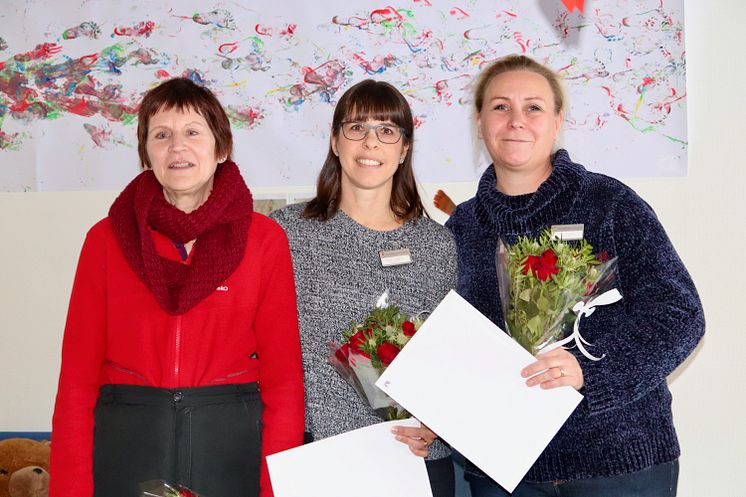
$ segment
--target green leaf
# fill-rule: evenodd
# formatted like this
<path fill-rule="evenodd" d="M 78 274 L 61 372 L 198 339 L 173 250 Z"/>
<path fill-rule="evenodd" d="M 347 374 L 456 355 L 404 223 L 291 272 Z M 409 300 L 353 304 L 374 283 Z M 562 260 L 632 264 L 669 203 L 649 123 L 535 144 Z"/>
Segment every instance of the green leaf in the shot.
<path fill-rule="evenodd" d="M 538 336 L 542 333 L 543 321 L 540 315 L 534 315 L 527 323 L 527 327 L 531 333 L 532 336 Z"/>
<path fill-rule="evenodd" d="M 545 312 L 549 310 L 549 301 L 546 297 L 542 296 L 537 299 L 536 304 L 539 310 L 544 311 L 546 311 Z"/>

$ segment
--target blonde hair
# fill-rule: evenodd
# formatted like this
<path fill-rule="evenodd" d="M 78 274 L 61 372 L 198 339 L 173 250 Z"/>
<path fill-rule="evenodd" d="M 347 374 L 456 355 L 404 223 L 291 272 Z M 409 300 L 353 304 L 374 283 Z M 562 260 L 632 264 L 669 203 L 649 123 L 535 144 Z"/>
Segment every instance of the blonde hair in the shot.
<path fill-rule="evenodd" d="M 485 94 L 487 87 L 493 78 L 501 74 L 512 71 L 528 71 L 536 73 L 544 77 L 548 83 L 553 93 L 555 110 L 555 114 L 558 114 L 564 110 L 564 94 L 559 76 L 551 69 L 526 56 L 513 54 L 503 57 L 496 60 L 488 66 L 479 74 L 474 94 L 474 102 L 477 114 L 481 113 Z"/>

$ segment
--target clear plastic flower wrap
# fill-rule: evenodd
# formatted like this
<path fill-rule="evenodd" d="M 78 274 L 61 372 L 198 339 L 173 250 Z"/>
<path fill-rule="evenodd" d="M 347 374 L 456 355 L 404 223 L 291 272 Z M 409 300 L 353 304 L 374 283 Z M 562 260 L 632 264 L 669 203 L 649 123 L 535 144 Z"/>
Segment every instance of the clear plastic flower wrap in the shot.
<path fill-rule="evenodd" d="M 376 381 L 424 322 L 422 313 L 415 316 L 409 316 L 403 313 L 399 307 L 388 302 L 388 295 L 386 291 L 362 322 L 353 322 L 342 333 L 341 343 L 330 342 L 328 361 L 334 368 L 355 390 L 361 399 L 379 415 L 386 420 L 402 419 L 410 417 L 408 413 L 375 385 Z"/>
<path fill-rule="evenodd" d="M 152 480 L 141 483 L 140 486 L 141 492 L 140 497 L 206 497 L 183 486 L 169 483 L 163 480 Z"/>
<path fill-rule="evenodd" d="M 585 240 L 569 242 L 552 236 L 551 230 L 547 229 L 537 238 L 521 237 L 510 247 L 500 239 L 496 255 L 497 278 L 507 333 L 533 355 L 556 347 L 574 342 L 585 356 L 592 360 L 601 359 L 590 354 L 585 346 L 590 344 L 583 339 L 579 331 L 579 318 L 592 314 L 594 306 L 614 303 L 622 297 L 614 287 L 617 258 L 609 260 L 605 253 L 594 254 L 592 246 Z"/>

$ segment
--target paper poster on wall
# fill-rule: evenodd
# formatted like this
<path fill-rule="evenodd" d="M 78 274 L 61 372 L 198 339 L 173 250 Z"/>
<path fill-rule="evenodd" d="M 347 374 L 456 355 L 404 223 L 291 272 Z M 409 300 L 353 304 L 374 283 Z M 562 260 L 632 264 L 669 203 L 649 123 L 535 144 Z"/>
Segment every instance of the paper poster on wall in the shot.
<path fill-rule="evenodd" d="M 0 21 L 0 191 L 39 191 L 121 189 L 139 170 L 135 135 L 138 105 L 143 93 L 168 77 L 185 76 L 212 89 L 226 107 L 235 133 L 235 158 L 250 185 L 273 187 L 312 185 L 326 154 L 333 106 L 347 88 L 365 78 L 386 80 L 401 90 L 414 110 L 416 129 L 415 170 L 420 183 L 474 181 L 489 162 L 475 136 L 471 96 L 474 78 L 485 64 L 508 53 L 523 53 L 555 69 L 564 79 L 569 101 L 561 141 L 574 159 L 591 169 L 618 177 L 685 175 L 687 154 L 685 62 L 683 0 L 596 0 L 570 12 L 561 0 L 521 1 L 471 0 L 463 3 L 420 0 L 386 3 L 365 0 L 314 2 L 257 0 L 253 2 L 149 1 L 28 0 L 3 6 Z"/>

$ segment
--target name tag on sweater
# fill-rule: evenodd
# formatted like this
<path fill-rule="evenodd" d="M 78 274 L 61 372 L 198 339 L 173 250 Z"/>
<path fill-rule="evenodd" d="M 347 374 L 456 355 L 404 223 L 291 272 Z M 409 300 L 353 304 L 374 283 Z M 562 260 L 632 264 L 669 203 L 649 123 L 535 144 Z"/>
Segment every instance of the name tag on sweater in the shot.
<path fill-rule="evenodd" d="M 567 224 L 563 225 L 551 225 L 551 234 L 552 238 L 559 238 L 560 240 L 567 241 L 579 240 L 583 239 L 584 229 L 584 224 Z"/>
<path fill-rule="evenodd" d="M 403 249 L 384 251 L 379 251 L 382 267 L 396 266 L 408 264 L 412 263 L 411 253 L 407 247 Z"/>

